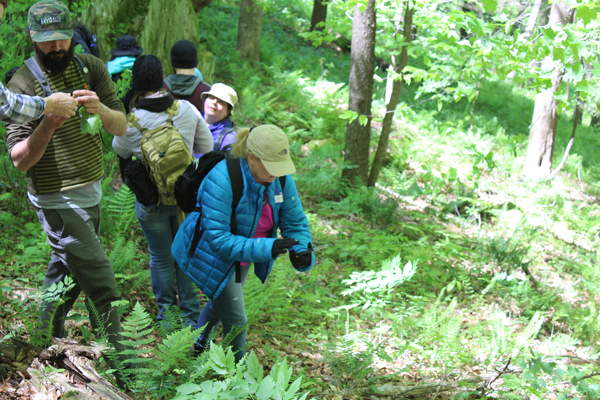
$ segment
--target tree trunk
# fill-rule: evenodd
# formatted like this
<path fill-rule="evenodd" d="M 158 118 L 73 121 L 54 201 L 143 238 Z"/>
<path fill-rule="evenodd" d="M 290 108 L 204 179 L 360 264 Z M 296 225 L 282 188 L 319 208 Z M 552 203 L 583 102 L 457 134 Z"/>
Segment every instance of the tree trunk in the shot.
<path fill-rule="evenodd" d="M 373 88 L 373 78 L 375 62 L 375 56 L 374 51 L 376 27 L 375 0 L 368 0 L 367 8 L 361 13 L 358 4 L 354 9 L 354 16 L 351 47 L 351 65 L 349 85 L 349 110 L 357 112 L 361 116 L 367 116 L 367 125 L 361 125 L 358 118 L 347 125 L 345 150 L 345 160 L 356 168 L 345 169 L 342 174 L 343 179 L 348 181 L 352 184 L 363 184 L 367 182 L 371 125 L 371 107 Z"/>
<path fill-rule="evenodd" d="M 392 72 L 388 71 L 386 91 L 386 113 L 384 117 L 379 141 L 376 153 L 369 175 L 367 185 L 374 186 L 376 182 L 387 153 L 392 123 L 395 110 L 400 98 L 404 83 L 404 79 L 400 76 L 395 79 Z M 405 8 L 403 30 L 404 42 L 410 44 L 412 40 L 412 20 L 414 8 L 410 7 L 407 0 L 404 4 Z M 392 56 L 392 70 L 397 73 L 401 73 L 408 63 L 408 46 L 403 46 L 399 61 L 397 56 Z"/>
<path fill-rule="evenodd" d="M 572 131 L 571 136 L 566 148 L 563 158 L 558 166 L 550 175 L 550 177 L 554 177 L 562 168 L 565 164 L 567 159 L 574 140 L 575 135 L 578 124 L 581 117 L 581 113 L 580 111 L 579 104 L 576 104 L 574 112 L 574 119 Z"/>
<path fill-rule="evenodd" d="M 94 2 L 87 10 L 82 19 L 83 23 L 89 27 L 96 35 L 101 52 L 101 59 L 106 60 L 110 59 L 110 50 L 115 47 L 118 35 L 114 31 L 114 26 L 120 24 L 126 24 L 127 28 L 125 33 L 136 37 L 139 45 L 143 47 L 144 54 L 155 54 L 161 59 L 165 75 L 172 73 L 172 67 L 170 63 L 170 48 L 178 40 L 184 38 L 189 39 L 198 46 L 199 67 L 205 80 L 211 82 L 215 67 L 214 56 L 200 44 L 198 20 L 191 0 L 183 0 L 171 2 L 166 2 L 159 0 L 104 0 Z"/>
<path fill-rule="evenodd" d="M 538 17 L 540 12 L 540 8 L 542 4 L 542 0 L 535 0 L 532 8 L 531 12 L 526 29 L 524 33 L 524 38 L 529 39 L 532 35 L 534 27 L 535 28 Z"/>
<path fill-rule="evenodd" d="M 242 58 L 247 59 L 251 59 L 256 61 L 260 61 L 260 42 L 262 22 L 262 17 L 263 11 L 261 6 L 254 0 L 242 0 L 240 8 L 240 15 L 238 25 L 238 31 L 236 49 L 240 51 Z"/>
<path fill-rule="evenodd" d="M 525 177 L 536 179 L 549 176 L 552 169 L 552 161 L 558 118 L 556 103 L 554 95 L 560 84 L 562 76 L 562 72 L 559 68 L 554 71 L 552 78 L 552 87 L 543 91 L 537 95 L 535 103 L 526 156 L 523 168 L 523 173 Z M 549 23 L 554 30 L 560 30 L 564 26 L 568 19 L 569 13 L 569 8 L 567 4 L 561 3 L 554 3 L 551 10 Z M 544 64 L 549 62 L 548 58 L 542 62 L 542 70 L 546 69 Z"/>
<path fill-rule="evenodd" d="M 545 90 L 537 95 L 534 110 L 532 124 L 530 130 L 529 139 L 526 156 L 523 169 L 523 173 L 530 178 L 537 178 L 549 175 L 551 170 L 554 143 L 558 118 L 554 96 L 554 90 L 551 88 Z"/>
<path fill-rule="evenodd" d="M 95 33 L 101 53 L 102 60 L 110 60 L 110 50 L 115 47 L 118 35 L 114 31 L 114 26 L 123 23 L 127 24 L 127 33 L 135 37 L 139 42 L 146 14 L 148 13 L 149 0 L 105 0 L 101 1 L 97 1 L 88 7 L 82 18 L 82 22 L 86 25 Z M 150 53 L 145 49 L 145 53 Z"/>
<path fill-rule="evenodd" d="M 323 32 L 324 26 L 317 27 L 317 24 L 326 22 L 327 12 L 327 3 L 322 0 L 314 0 L 313 10 L 312 14 L 310 31 L 318 30 Z"/>
<path fill-rule="evenodd" d="M 202 72 L 203 76 L 210 77 L 214 74 L 214 57 L 209 57 L 206 53 L 210 54 L 200 44 L 199 24 L 191 0 L 182 0 L 175 2 L 165 2 L 161 0 L 150 0 L 149 6 L 140 42 L 145 54 L 154 54 L 162 61 L 164 74 L 168 75 L 174 73 L 170 60 L 170 51 L 174 43 L 184 37 L 195 43 L 198 48 L 199 64 L 198 69 Z"/>

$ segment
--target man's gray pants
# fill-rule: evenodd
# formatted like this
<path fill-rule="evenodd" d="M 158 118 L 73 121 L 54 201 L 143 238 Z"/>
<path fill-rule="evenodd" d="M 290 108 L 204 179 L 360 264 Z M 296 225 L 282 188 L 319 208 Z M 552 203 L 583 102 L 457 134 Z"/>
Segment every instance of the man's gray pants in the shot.
<path fill-rule="evenodd" d="M 118 310 L 110 304 L 119 299 L 114 273 L 99 240 L 100 217 L 101 211 L 99 205 L 87 208 L 59 209 L 37 209 L 38 218 L 47 236 L 47 240 L 52 248 L 52 253 L 44 281 L 44 286 L 60 282 L 68 275 L 72 275 L 75 285 L 65 296 L 65 302 L 57 307 L 55 303 L 47 303 L 43 305 L 41 320 L 43 328 L 40 332 L 43 336 L 49 324 L 52 323 L 52 336 L 61 338 L 65 337 L 64 320 L 82 290 L 87 296 L 85 304 L 89 314 L 92 327 L 96 332 L 100 325 L 90 305 L 90 301 L 101 316 L 109 340 L 119 352 L 126 348 L 118 342 L 123 340 Z M 44 337 L 47 344 L 51 341 L 51 337 Z"/>

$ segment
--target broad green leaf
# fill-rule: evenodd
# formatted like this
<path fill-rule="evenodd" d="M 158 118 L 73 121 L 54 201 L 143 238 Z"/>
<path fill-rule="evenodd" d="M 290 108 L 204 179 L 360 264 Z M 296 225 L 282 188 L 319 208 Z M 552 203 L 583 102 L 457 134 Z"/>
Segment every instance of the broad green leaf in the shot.
<path fill-rule="evenodd" d="M 591 123 L 592 119 L 592 116 L 588 113 L 583 113 L 582 120 L 582 125 L 586 127 L 589 127 Z"/>
<path fill-rule="evenodd" d="M 577 17 L 581 18 L 583 20 L 584 24 L 589 24 L 592 20 L 596 20 L 597 16 L 597 11 L 586 6 L 582 6 L 577 8 Z"/>
<path fill-rule="evenodd" d="M 79 114 L 81 118 L 81 134 L 90 134 L 92 135 L 100 131 L 102 124 L 99 114 L 91 114 L 87 112 L 83 105 L 79 110 Z"/>
<path fill-rule="evenodd" d="M 275 387 L 275 383 L 272 377 L 269 374 L 261 383 L 259 389 L 255 394 L 256 398 L 260 400 L 264 400 L 271 399 L 273 396 Z"/>
<path fill-rule="evenodd" d="M 2 193 L 4 194 L 0 195 L 0 201 L 4 201 L 5 200 L 13 197 L 13 194 L 10 192 L 6 192 L 8 193 Z"/>
<path fill-rule="evenodd" d="M 497 2 L 494 0 L 483 0 L 483 4 L 486 12 L 493 13 L 494 13 L 497 7 Z"/>
<path fill-rule="evenodd" d="M 286 392 L 283 398 L 283 400 L 290 400 L 294 398 L 296 393 L 300 387 L 302 378 L 300 377 L 299 377 L 291 384 L 289 388 Z"/>
<path fill-rule="evenodd" d="M 258 359 L 255 353 L 251 352 L 246 361 L 247 369 L 246 376 L 254 382 L 260 383 L 263 378 L 263 367 L 259 363 Z"/>
<path fill-rule="evenodd" d="M 201 386 L 196 384 L 190 383 L 189 383 L 178 386 L 177 389 L 178 394 L 182 394 L 186 395 L 191 394 L 198 392 L 202 390 Z"/>
<path fill-rule="evenodd" d="M 354 111 L 349 110 L 345 110 L 339 117 L 341 119 L 345 119 L 350 120 L 347 122 L 351 123 L 358 117 L 358 113 Z"/>
<path fill-rule="evenodd" d="M 359 121 L 360 125 L 365 126 L 367 125 L 368 121 L 368 117 L 365 115 L 360 115 L 359 117 Z"/>
<path fill-rule="evenodd" d="M 546 29 L 541 29 L 542 32 L 545 40 L 551 41 L 555 38 L 556 34 L 556 33 L 552 28 L 548 28 Z"/>

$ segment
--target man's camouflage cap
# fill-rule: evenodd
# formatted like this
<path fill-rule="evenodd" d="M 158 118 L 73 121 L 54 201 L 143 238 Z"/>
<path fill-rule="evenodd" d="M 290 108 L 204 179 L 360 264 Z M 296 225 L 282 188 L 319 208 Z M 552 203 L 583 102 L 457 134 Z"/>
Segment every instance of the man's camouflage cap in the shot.
<path fill-rule="evenodd" d="M 73 31 L 70 11 L 65 4 L 57 0 L 42 0 L 35 4 L 29 9 L 28 18 L 28 26 L 31 33 L 33 41 L 38 42 L 44 42 L 58 40 L 65 40 L 73 38 Z"/>

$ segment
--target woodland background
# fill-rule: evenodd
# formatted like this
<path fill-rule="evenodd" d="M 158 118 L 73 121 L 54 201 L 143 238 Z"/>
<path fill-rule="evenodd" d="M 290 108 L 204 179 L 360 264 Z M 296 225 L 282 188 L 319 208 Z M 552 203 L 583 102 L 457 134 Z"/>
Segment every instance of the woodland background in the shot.
<path fill-rule="evenodd" d="M 178 329 L 177 313 L 173 310 L 170 329 L 153 325 L 155 305 L 151 291 L 146 244 L 133 211 L 133 196 L 121 182 L 108 135 L 104 183 L 102 242 L 118 278 L 128 339 L 135 345 L 143 365 L 134 379 L 134 398 L 233 398 L 276 399 L 308 398 L 555 399 L 600 397 L 598 347 L 600 336 L 599 168 L 600 130 L 598 123 L 600 31 L 598 24 L 599 2 L 581 0 L 550 2 L 546 0 L 418 1 L 374 0 L 245 0 L 239 1 L 82 0 L 68 2 L 73 13 L 96 33 L 105 62 L 119 34 L 134 34 L 146 52 L 159 55 L 168 74 L 170 45 L 184 37 L 199 44 L 200 69 L 208 83 L 223 82 L 233 86 L 241 97 L 233 120 L 240 126 L 274 123 L 288 132 L 298 172 L 295 176 L 316 245 L 330 245 L 317 253 L 318 265 L 308 273 L 295 273 L 285 257 L 278 261 L 268 282 L 263 287 L 255 277 L 245 285 L 251 355 L 246 364 L 237 366 L 221 341 L 201 357 L 193 360 L 188 351 L 196 332 Z M 0 346 L 15 339 L 33 344 L 39 304 L 47 296 L 60 296 L 65 287 L 40 288 L 50 251 L 25 192 L 25 177 L 14 168 L 1 143 L 0 220 L 4 234 L 0 240 Z M 32 48 L 26 32 L 26 11 L 34 1 L 12 1 L 0 31 L 0 72 L 21 64 Z M 82 301 L 78 302 L 68 322 L 69 336 L 85 344 L 102 340 L 102 332 L 91 332 Z M 15 390 L 27 380 L 16 374 L 0 388 L 18 399 Z M 3 368 L 27 375 L 30 360 L 17 366 L 1 360 Z M 60 367 L 46 367 L 44 374 L 61 373 Z M 56 389 L 55 398 L 68 396 Z"/>

